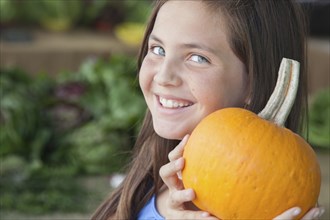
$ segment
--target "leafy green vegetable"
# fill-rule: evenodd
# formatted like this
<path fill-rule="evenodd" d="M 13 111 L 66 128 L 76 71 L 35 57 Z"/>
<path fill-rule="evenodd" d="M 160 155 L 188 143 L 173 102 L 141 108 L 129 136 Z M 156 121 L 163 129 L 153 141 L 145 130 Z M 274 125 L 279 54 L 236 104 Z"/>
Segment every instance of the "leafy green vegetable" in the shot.
<path fill-rule="evenodd" d="M 312 99 L 312 102 L 309 109 L 309 129 L 308 127 L 309 133 L 309 142 L 314 146 L 321 147 L 330 148 L 330 88 L 326 88 L 316 93 Z"/>
<path fill-rule="evenodd" d="M 1 202 L 0 211 L 10 211 L 23 212 L 27 214 L 42 214 L 56 211 L 67 212 L 84 212 L 87 199 L 86 189 L 79 183 L 77 178 L 66 174 L 53 172 L 55 169 L 48 169 L 44 169 L 33 173 L 30 178 L 24 179 L 11 176 L 3 176 L 0 179 L 0 184 Z"/>
<path fill-rule="evenodd" d="M 139 124 L 145 110 L 145 104 L 136 80 L 136 66 L 132 58 L 120 56 L 114 56 L 107 60 L 90 60 L 83 64 L 80 71 L 76 73 L 62 73 L 53 78 L 46 75 L 31 76 L 20 70 L 0 70 L 0 144 L 0 155 L 1 163 L 0 172 L 1 202 L 0 210 L 13 210 L 31 213 L 42 213 L 56 211 L 74 211 L 83 208 L 84 203 L 77 203 L 78 199 L 83 200 L 82 191 L 75 178 L 85 174 L 108 174 L 122 170 L 129 159 L 130 154 Z"/>
<path fill-rule="evenodd" d="M 51 129 L 49 126 L 49 119 L 45 113 L 46 106 L 48 105 L 48 96 L 51 92 L 53 85 L 52 81 L 44 76 L 36 77 L 34 80 L 20 70 L 0 70 L 0 86 L 1 90 L 0 97 L 1 101 L 0 106 L 0 141 L 1 145 L 0 152 L 0 156 L 4 156 L 8 154 L 16 154 L 26 158 L 40 159 L 38 155 L 41 148 L 46 145 L 50 138 Z"/>
<path fill-rule="evenodd" d="M 120 170 L 126 162 L 128 157 L 136 135 L 137 129 L 137 125 L 142 118 L 146 107 L 143 98 L 136 81 L 136 66 L 132 58 L 128 58 L 121 56 L 113 56 L 109 61 L 99 60 L 91 60 L 83 64 L 79 76 L 77 76 L 82 83 L 86 85 L 87 89 L 86 93 L 81 98 L 81 104 L 92 116 L 93 120 L 89 122 L 67 135 L 66 139 L 67 143 L 75 146 L 76 157 L 80 164 L 80 168 L 85 172 L 90 173 L 102 173 L 112 171 Z"/>
<path fill-rule="evenodd" d="M 58 30 L 62 31 L 67 29 L 78 22 L 82 13 L 82 1 L 78 0 L 72 0 L 68 1 L 60 0 L 39 0 L 37 1 L 27 1 L 23 2 L 25 9 L 24 15 L 28 17 L 42 25 L 47 28 L 51 30 Z"/>
<path fill-rule="evenodd" d="M 3 23 L 8 22 L 14 19 L 17 14 L 17 11 L 14 5 L 13 4 L 12 0 L 0 0 L 0 24 Z"/>

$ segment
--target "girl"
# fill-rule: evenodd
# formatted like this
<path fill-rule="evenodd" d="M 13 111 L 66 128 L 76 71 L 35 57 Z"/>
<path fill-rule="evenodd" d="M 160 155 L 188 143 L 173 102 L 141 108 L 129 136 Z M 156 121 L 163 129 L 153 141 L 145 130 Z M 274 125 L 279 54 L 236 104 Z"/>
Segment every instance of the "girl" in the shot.
<path fill-rule="evenodd" d="M 297 4 L 292 0 L 267 1 L 263 0 L 192 0 L 188 1 L 168 0 L 158 0 L 156 4 L 146 31 L 139 58 L 139 82 L 148 107 L 144 121 L 136 143 L 134 156 L 125 180 L 99 208 L 94 214 L 93 219 L 159 219 L 167 218 L 184 219 L 216 219 L 209 214 L 197 209 L 191 202 L 195 197 L 193 189 L 184 189 L 177 173 L 183 169 L 184 161 L 182 157 L 183 147 L 187 139 L 186 134 L 190 134 L 200 120 L 215 110 L 227 107 L 242 107 L 257 113 L 264 107 L 275 85 L 277 78 L 277 70 L 283 56 L 297 60 L 301 63 L 300 86 L 296 100 L 285 126 L 297 133 L 306 109 L 305 28 L 303 15 Z M 292 219 L 300 213 L 299 207 L 288 207 L 288 210 L 276 218 Z M 313 208 L 303 218 L 308 219 L 317 218 L 322 211 L 321 208 Z"/>

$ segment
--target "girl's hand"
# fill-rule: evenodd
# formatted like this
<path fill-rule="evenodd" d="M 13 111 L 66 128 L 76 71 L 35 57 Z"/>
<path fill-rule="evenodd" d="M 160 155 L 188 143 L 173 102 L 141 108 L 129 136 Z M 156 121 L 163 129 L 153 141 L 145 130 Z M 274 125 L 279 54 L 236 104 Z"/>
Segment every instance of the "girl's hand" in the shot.
<path fill-rule="evenodd" d="M 315 207 L 311 209 L 302 217 L 302 219 L 300 220 L 314 220 L 318 219 L 323 215 L 324 211 L 325 211 L 323 207 Z M 299 207 L 295 207 L 286 211 L 280 215 L 273 219 L 274 220 L 289 220 L 293 219 L 300 214 L 301 210 Z"/>
<path fill-rule="evenodd" d="M 191 189 L 184 189 L 183 184 L 181 180 L 181 171 L 184 166 L 183 150 L 188 138 L 188 135 L 186 135 L 177 147 L 172 151 L 168 155 L 170 162 L 161 167 L 160 171 L 160 175 L 164 182 L 168 188 L 168 195 L 166 200 L 165 209 L 165 215 L 166 219 L 212 219 L 214 220 L 218 218 L 213 217 L 208 213 L 204 211 L 194 211 L 188 208 L 189 204 L 195 197 L 195 192 Z"/>

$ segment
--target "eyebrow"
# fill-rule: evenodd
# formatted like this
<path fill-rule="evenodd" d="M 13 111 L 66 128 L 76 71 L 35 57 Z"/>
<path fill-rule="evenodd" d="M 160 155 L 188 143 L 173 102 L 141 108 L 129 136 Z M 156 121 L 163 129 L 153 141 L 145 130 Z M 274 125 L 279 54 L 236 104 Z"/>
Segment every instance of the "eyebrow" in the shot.
<path fill-rule="evenodd" d="M 195 49 L 199 49 L 210 52 L 210 53 L 217 54 L 217 53 L 214 49 L 207 46 L 203 44 L 197 43 L 186 43 L 182 44 L 182 47 L 185 48 Z M 162 40 L 156 36 L 152 34 L 148 38 L 156 41 L 162 44 L 163 44 Z"/>
<path fill-rule="evenodd" d="M 210 53 L 217 54 L 215 50 L 214 49 L 207 46 L 203 44 L 195 43 L 187 43 L 182 45 L 184 46 L 182 47 L 193 49 L 198 49 L 210 52 Z"/>
<path fill-rule="evenodd" d="M 160 42 L 158 43 L 163 43 L 158 37 L 152 34 L 149 36 L 149 40 L 150 39 Z"/>

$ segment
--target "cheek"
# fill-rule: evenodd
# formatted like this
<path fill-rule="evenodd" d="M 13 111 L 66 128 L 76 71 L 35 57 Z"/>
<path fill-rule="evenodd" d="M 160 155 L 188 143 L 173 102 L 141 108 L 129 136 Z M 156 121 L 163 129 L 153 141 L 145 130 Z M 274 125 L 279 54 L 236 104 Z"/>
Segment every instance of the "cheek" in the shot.
<path fill-rule="evenodd" d="M 244 102 L 245 92 L 246 92 L 245 87 L 246 82 L 240 78 L 238 78 L 226 75 L 221 76 L 220 74 L 215 77 L 211 77 L 204 79 L 199 79 L 197 84 L 194 85 L 191 90 L 195 97 L 207 113 L 223 108 L 228 107 L 239 107 L 243 106 Z M 207 86 L 199 86 L 201 85 L 209 85 Z"/>
<path fill-rule="evenodd" d="M 141 89 L 144 94 L 145 92 L 147 83 L 146 80 L 146 75 L 144 71 L 142 69 L 142 67 L 139 73 L 139 84 Z"/>
<path fill-rule="evenodd" d="M 214 87 L 209 87 L 201 92 L 200 93 L 199 99 L 202 104 L 204 107 L 205 111 L 207 111 L 207 114 L 211 112 L 225 107 L 225 101 L 226 97 L 223 94 L 225 93 L 219 87 L 218 85 Z"/>
<path fill-rule="evenodd" d="M 217 109 L 223 105 L 223 89 L 224 85 L 222 85 L 223 80 L 222 78 L 218 76 L 214 77 L 212 76 L 217 74 L 214 74 L 211 76 L 203 78 L 199 78 L 199 79 L 194 81 L 194 85 L 191 87 L 191 91 L 196 99 L 205 107 L 203 108 L 216 110 Z"/>
<path fill-rule="evenodd" d="M 231 99 L 229 100 L 227 100 L 228 106 L 229 105 L 237 107 L 243 107 L 247 96 L 248 90 L 248 82 L 247 73 L 243 72 L 240 73 L 242 74 L 237 74 L 236 76 L 231 79 L 230 83 L 227 84 L 227 90 L 230 95 L 231 93 Z"/>
<path fill-rule="evenodd" d="M 141 66 L 139 74 L 139 82 L 142 92 L 145 93 L 150 89 L 151 83 L 153 80 L 154 73 L 153 68 L 152 70 L 153 64 L 146 58 L 145 58 Z"/>

